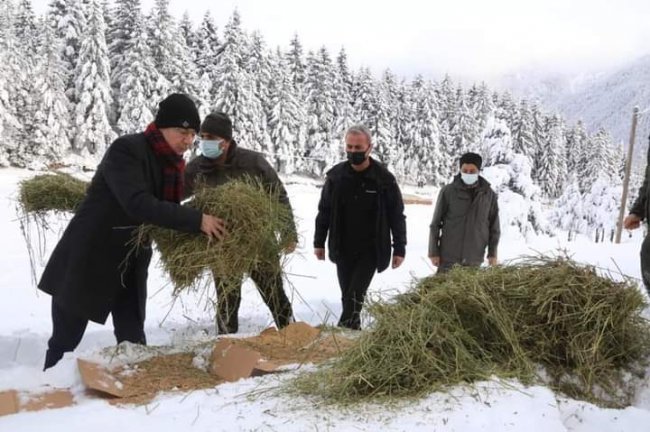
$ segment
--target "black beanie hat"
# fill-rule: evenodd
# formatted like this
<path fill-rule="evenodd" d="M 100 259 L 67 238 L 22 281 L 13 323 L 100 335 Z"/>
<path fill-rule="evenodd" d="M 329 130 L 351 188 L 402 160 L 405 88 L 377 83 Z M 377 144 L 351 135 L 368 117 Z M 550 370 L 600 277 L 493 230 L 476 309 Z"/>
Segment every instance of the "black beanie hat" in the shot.
<path fill-rule="evenodd" d="M 198 133 L 200 125 L 200 117 L 196 105 L 187 95 L 176 93 L 169 96 L 159 103 L 159 108 L 154 123 L 158 128 L 177 127 L 189 129 L 192 128 Z"/>
<path fill-rule="evenodd" d="M 232 122 L 228 115 L 222 112 L 213 112 L 206 116 L 201 125 L 200 130 L 201 132 L 210 134 L 228 140 L 232 140 Z"/>
<path fill-rule="evenodd" d="M 472 164 L 476 166 L 480 171 L 482 167 L 482 157 L 479 155 L 475 153 L 468 152 L 461 156 L 460 163 L 461 168 L 463 164 Z"/>

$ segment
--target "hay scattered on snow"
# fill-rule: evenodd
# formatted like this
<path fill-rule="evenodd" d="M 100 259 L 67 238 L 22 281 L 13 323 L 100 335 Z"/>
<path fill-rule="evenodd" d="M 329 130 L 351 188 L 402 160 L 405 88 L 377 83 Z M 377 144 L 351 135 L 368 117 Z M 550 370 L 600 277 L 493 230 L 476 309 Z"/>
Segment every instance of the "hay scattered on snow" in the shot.
<path fill-rule="evenodd" d="M 228 280 L 238 284 L 242 276 L 258 268 L 264 268 L 279 272 L 283 271 L 278 264 L 281 252 L 289 244 L 297 239 L 291 238 L 293 222 L 292 216 L 288 208 L 279 202 L 279 190 L 266 185 L 256 179 L 249 178 L 242 180 L 235 180 L 217 187 L 199 187 L 194 197 L 186 205 L 221 218 L 226 222 L 227 237 L 222 241 L 209 240 L 205 235 L 185 233 L 153 226 L 145 226 L 140 231 L 140 240 L 149 237 L 154 240 L 161 255 L 161 264 L 175 286 L 175 293 L 191 288 L 199 288 L 204 270 L 211 270 L 225 281 L 224 286 L 228 285 Z"/>
<path fill-rule="evenodd" d="M 445 275 L 423 279 L 411 292 L 400 296 L 392 302 L 381 302 L 370 306 L 369 310 L 375 321 L 372 329 L 361 336 L 356 346 L 345 352 L 340 359 L 314 373 L 301 376 L 294 385 L 299 391 L 323 396 L 331 402 L 348 403 L 363 399 L 420 396 L 449 386 L 493 378 L 518 379 L 525 384 L 542 383 L 569 396 L 608 406 L 627 406 L 633 394 L 634 376 L 642 375 L 650 354 L 650 324 L 641 315 L 647 304 L 638 287 L 631 281 L 617 282 L 599 275 L 593 268 L 580 266 L 568 260 L 536 258 L 515 265 L 482 270 L 458 268 Z"/>

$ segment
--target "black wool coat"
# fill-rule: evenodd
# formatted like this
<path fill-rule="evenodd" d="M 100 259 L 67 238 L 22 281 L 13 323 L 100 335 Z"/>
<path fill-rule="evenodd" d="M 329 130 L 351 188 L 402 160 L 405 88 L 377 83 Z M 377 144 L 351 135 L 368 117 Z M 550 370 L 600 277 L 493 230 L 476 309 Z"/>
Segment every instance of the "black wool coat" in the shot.
<path fill-rule="evenodd" d="M 125 274 L 130 272 L 129 282 L 146 287 L 147 272 L 151 254 L 151 246 L 146 246 L 134 254 L 129 254 L 131 241 L 136 228 L 141 224 L 151 224 L 186 232 L 200 232 L 202 214 L 198 211 L 163 200 L 163 163 L 156 156 L 142 133 L 120 137 L 109 147 L 92 180 L 84 200 L 64 232 L 62 237 L 51 255 L 38 286 L 43 291 L 53 296 L 53 301 L 72 314 L 101 324 L 105 323 L 119 290 L 138 288 L 125 285 Z"/>

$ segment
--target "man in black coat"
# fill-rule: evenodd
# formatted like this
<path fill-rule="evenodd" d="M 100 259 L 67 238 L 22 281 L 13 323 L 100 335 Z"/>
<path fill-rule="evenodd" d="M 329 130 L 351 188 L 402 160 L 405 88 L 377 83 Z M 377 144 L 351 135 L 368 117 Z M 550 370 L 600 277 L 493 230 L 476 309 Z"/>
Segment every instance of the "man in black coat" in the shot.
<path fill-rule="evenodd" d="M 353 126 L 347 132 L 345 138 L 348 161 L 338 164 L 328 171 L 318 207 L 314 240 L 315 255 L 320 260 L 325 260 L 325 242 L 328 236 L 329 259 L 337 265 L 337 274 L 342 294 L 342 312 L 338 326 L 360 330 L 360 315 L 367 290 L 376 271 L 383 272 L 391 262 L 391 234 L 392 238 L 392 269 L 398 268 L 404 260 L 406 242 L 406 226 L 402 196 L 394 176 L 381 164 L 370 157 L 372 147 L 370 132 L 364 126 Z"/>
<path fill-rule="evenodd" d="M 230 181 L 248 177 L 260 179 L 269 189 L 274 188 L 279 192 L 279 201 L 291 211 L 290 203 L 285 189 L 276 172 L 261 153 L 239 147 L 233 137 L 232 122 L 226 114 L 221 112 L 215 112 L 208 115 L 201 124 L 200 133 L 200 149 L 202 154 L 190 162 L 185 173 L 185 196 L 193 195 L 197 182 L 209 187 L 218 187 Z M 293 316 L 291 304 L 284 290 L 279 256 L 276 263 L 265 263 L 251 273 L 250 277 L 255 283 L 262 298 L 269 308 L 278 328 L 286 327 L 291 321 Z M 217 273 L 213 275 L 217 292 L 217 327 L 220 334 L 238 333 L 238 312 L 241 301 L 241 283 L 244 275 L 233 281 L 224 281 Z M 296 248 L 297 235 L 294 223 L 289 231 L 282 234 L 281 243 L 286 245 L 285 252 L 290 253 Z"/>
<path fill-rule="evenodd" d="M 199 128 L 200 118 L 194 102 L 186 95 L 174 94 L 161 101 L 155 121 L 142 133 L 119 137 L 107 150 L 88 189 L 86 197 L 70 222 L 50 258 L 38 286 L 43 291 L 52 295 L 52 310 L 53 332 L 49 340 L 44 369 L 50 368 L 60 360 L 65 352 L 73 351 L 81 340 L 89 320 L 103 325 L 111 313 L 117 342 L 146 343 L 144 330 L 147 272 L 152 253 L 150 245 L 146 245 L 130 255 L 132 235 L 140 224 L 152 224 L 185 232 L 205 234 L 220 239 L 224 234 L 224 223 L 220 219 L 180 205 L 183 189 L 184 153 L 192 144 Z"/>
<path fill-rule="evenodd" d="M 460 173 L 455 177 L 453 182 L 443 187 L 439 194 L 430 229 L 429 250 L 428 255 L 433 265 L 438 267 L 438 272 L 444 272 L 456 265 L 478 267 L 484 262 L 486 250 L 489 264 L 494 266 L 497 262 L 497 249 L 500 237 L 500 228 L 498 202 L 497 196 L 488 183 L 479 173 L 482 166 L 482 157 L 474 153 L 465 153 L 460 160 Z"/>
<path fill-rule="evenodd" d="M 648 231 L 642 244 L 640 256 L 641 262 L 642 279 L 646 289 L 650 295 L 650 188 L 648 183 L 650 178 L 650 149 L 647 155 L 647 161 L 643 183 L 639 191 L 638 196 L 633 205 L 629 214 L 624 221 L 624 228 L 630 230 L 636 229 L 640 227 L 643 220 L 648 226 Z"/>

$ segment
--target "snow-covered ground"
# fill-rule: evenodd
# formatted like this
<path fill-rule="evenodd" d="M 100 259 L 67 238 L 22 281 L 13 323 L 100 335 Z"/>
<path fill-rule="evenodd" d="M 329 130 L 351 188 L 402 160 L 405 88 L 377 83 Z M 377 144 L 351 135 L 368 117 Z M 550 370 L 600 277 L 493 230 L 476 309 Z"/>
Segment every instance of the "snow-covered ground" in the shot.
<path fill-rule="evenodd" d="M 0 431 L 94 431 L 235 431 L 271 430 L 296 431 L 354 430 L 359 431 L 480 431 L 647 431 L 650 424 L 650 383 L 641 384 L 633 406 L 623 410 L 602 409 L 590 404 L 559 397 L 544 387 L 524 387 L 514 383 L 506 389 L 495 382 L 483 383 L 472 389 L 459 388 L 447 393 L 432 394 L 423 400 L 391 406 L 365 405 L 344 410 L 321 406 L 314 400 L 268 392 L 292 377 L 293 373 L 249 379 L 190 394 L 162 394 L 147 406 L 116 407 L 85 395 L 76 368 L 76 357 L 96 357 L 101 349 L 114 344 L 111 322 L 104 326 L 90 324 L 78 351 L 64 358 L 58 366 L 46 372 L 41 371 L 46 344 L 50 331 L 50 297 L 36 290 L 31 279 L 28 256 L 15 211 L 16 181 L 34 174 L 26 171 L 3 169 L 0 173 L 0 219 L 3 249 L 0 258 L 0 391 L 11 388 L 28 391 L 40 391 L 48 386 L 73 388 L 76 403 L 73 407 L 0 417 Z M 315 186 L 318 182 L 292 178 L 287 180 L 290 197 L 298 219 L 301 241 L 299 249 L 290 259 L 288 270 L 296 319 L 315 324 L 335 322 L 340 312 L 340 297 L 334 266 L 328 262 L 319 262 L 312 255 L 313 222 L 320 190 Z M 171 298 L 171 288 L 156 265 L 152 264 L 150 271 L 147 334 L 150 344 L 182 346 L 214 336 L 212 312 L 198 295 L 185 295 L 173 305 Z M 583 238 L 567 244 L 565 235 L 525 240 L 506 229 L 500 248 L 500 259 L 510 259 L 524 254 L 565 249 L 576 259 L 639 278 L 638 254 L 642 233 L 624 237 L 623 245 L 597 244 Z M 377 275 L 371 286 L 371 295 L 388 296 L 407 288 L 414 279 L 433 272 L 426 258 L 429 222 L 433 211 L 432 206 L 413 205 L 406 208 L 408 232 L 407 258 L 402 268 Z M 242 333 L 256 333 L 271 324 L 271 317 L 251 282 L 246 282 L 239 319 Z M 49 237 L 48 248 L 53 249 L 57 235 Z M 410 194 L 424 191 L 405 188 Z M 431 197 L 435 190 L 424 190 Z"/>

